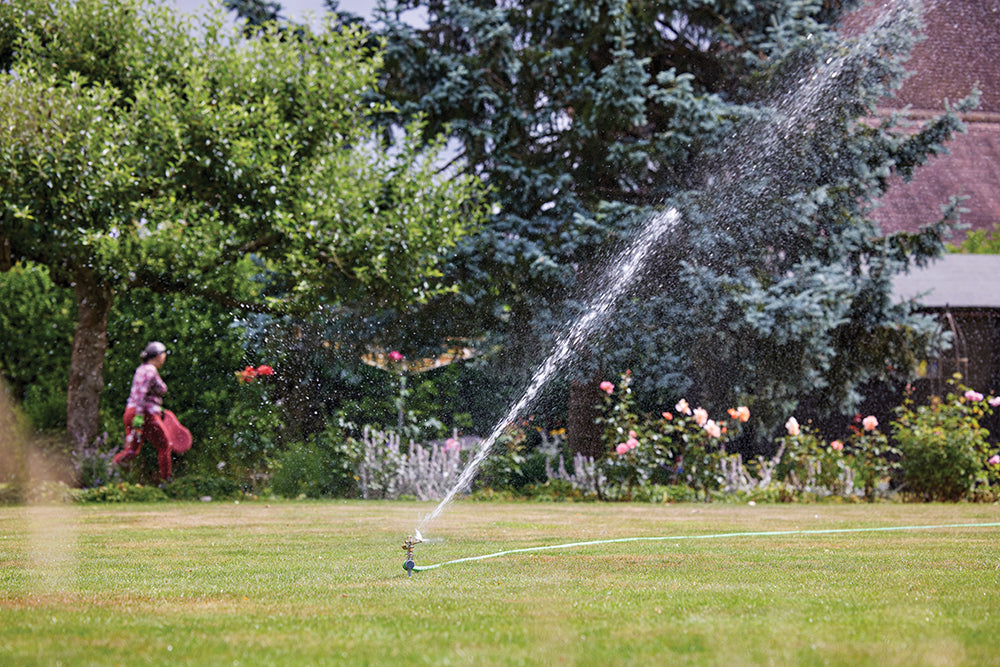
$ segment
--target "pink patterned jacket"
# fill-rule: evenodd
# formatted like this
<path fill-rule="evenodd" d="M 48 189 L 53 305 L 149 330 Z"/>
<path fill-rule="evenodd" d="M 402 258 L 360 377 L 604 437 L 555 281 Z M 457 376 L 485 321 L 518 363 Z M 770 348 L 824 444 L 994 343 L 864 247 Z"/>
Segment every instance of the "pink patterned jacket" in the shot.
<path fill-rule="evenodd" d="M 134 407 L 139 415 L 147 415 L 157 413 L 161 411 L 163 397 L 167 390 L 167 386 L 160 376 L 155 366 L 151 364 L 146 363 L 139 366 L 136 371 L 131 386 L 131 390 L 126 407 Z"/>

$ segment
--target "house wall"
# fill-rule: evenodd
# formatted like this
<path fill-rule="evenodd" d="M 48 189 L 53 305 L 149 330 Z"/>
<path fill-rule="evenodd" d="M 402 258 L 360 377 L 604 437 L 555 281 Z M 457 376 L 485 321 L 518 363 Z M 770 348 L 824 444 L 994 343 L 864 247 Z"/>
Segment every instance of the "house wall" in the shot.
<path fill-rule="evenodd" d="M 958 321 L 965 335 L 969 357 L 968 377 L 966 383 L 969 387 L 984 393 L 996 393 L 1000 388 L 997 384 L 998 374 L 998 346 L 1000 346 L 1000 313 L 989 311 L 975 311 L 959 314 Z"/>

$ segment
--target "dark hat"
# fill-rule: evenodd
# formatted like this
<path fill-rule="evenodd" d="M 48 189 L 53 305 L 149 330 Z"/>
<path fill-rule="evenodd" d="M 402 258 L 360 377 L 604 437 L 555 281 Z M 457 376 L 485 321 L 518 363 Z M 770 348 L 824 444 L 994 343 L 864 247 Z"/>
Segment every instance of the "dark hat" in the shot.
<path fill-rule="evenodd" d="M 154 358 L 160 354 L 166 352 L 166 348 L 164 344 L 157 341 L 153 341 L 148 344 L 142 352 L 141 357 L 144 360 L 148 360 Z"/>

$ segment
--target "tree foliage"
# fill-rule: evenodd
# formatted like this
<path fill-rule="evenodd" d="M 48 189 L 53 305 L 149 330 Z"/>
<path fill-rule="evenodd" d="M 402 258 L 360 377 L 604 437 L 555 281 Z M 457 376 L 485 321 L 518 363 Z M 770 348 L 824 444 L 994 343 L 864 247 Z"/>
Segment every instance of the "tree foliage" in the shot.
<path fill-rule="evenodd" d="M 976 229 L 968 231 L 964 240 L 959 246 L 949 245 L 949 251 L 968 254 L 1000 254 L 1000 224 L 995 224 L 991 229 Z"/>
<path fill-rule="evenodd" d="M 232 308 L 274 312 L 327 308 L 345 310 L 405 305 L 447 290 L 438 261 L 478 219 L 475 180 L 440 173 L 434 145 L 417 144 L 422 133 L 417 118 L 390 152 L 372 134 L 370 115 L 381 108 L 370 101 L 381 59 L 356 28 L 287 34 L 270 24 L 248 39 L 216 15 L 192 27 L 158 4 L 141 0 L 18 0 L 0 5 L 0 198 L 0 269 L 25 261 L 47 267 L 54 281 L 75 290 L 79 315 L 69 379 L 68 424 L 71 437 L 80 443 L 94 436 L 106 341 L 107 316 L 115 297 L 129 288 L 196 295 Z M 274 288 L 267 294 L 247 283 L 243 263 L 252 255 L 266 262 Z"/>
<path fill-rule="evenodd" d="M 773 428 L 799 403 L 824 411 L 850 410 L 862 397 L 861 387 L 873 379 L 904 380 L 914 356 L 929 344 L 932 322 L 891 301 L 891 276 L 942 252 L 943 224 L 955 216 L 954 206 L 940 223 L 915 234 L 883 235 L 871 216 L 872 202 L 885 191 L 891 173 L 907 178 L 961 126 L 953 109 L 912 132 L 898 117 L 878 118 L 876 102 L 900 84 L 905 57 L 920 30 L 920 2 L 899 2 L 865 30 L 842 33 L 842 20 L 859 2 L 807 0 L 732 1 L 402 0 L 386 3 L 378 17 L 387 45 L 383 91 L 404 113 L 427 114 L 430 134 L 449 128 L 470 168 L 487 179 L 501 200 L 501 209 L 479 233 L 462 241 L 450 267 L 461 278 L 480 327 L 507 335 L 508 349 L 536 350 L 606 282 L 608 249 L 622 244 L 663 208 L 677 207 L 683 220 L 662 242 L 651 271 L 573 366 L 592 379 L 630 369 L 648 403 L 670 404 L 682 393 L 716 410 L 749 404 L 760 428 Z M 427 10 L 427 24 L 415 27 L 397 19 L 401 12 L 418 6 Z"/>

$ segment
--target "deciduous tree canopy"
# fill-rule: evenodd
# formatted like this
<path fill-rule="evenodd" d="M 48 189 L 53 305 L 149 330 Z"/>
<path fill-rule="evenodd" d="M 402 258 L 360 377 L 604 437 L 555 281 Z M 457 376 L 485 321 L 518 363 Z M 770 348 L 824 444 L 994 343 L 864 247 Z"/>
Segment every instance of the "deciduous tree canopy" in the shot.
<path fill-rule="evenodd" d="M 420 128 L 414 124 L 390 153 L 377 142 L 371 128 L 370 115 L 384 108 L 370 100 L 382 60 L 355 28 L 285 34 L 272 25 L 249 39 L 217 17 L 191 27 L 158 3 L 141 0 L 15 0 L 0 5 L 0 268 L 27 261 L 47 266 L 54 281 L 75 289 L 79 315 L 69 379 L 68 428 L 73 440 L 84 443 L 95 435 L 108 310 L 119 291 L 140 285 L 164 293 L 185 292 L 249 310 L 287 312 L 323 305 L 334 310 L 399 306 L 426 299 L 445 290 L 438 261 L 478 219 L 475 179 L 440 176 L 434 147 L 417 146 Z M 264 297 L 247 282 L 247 260 L 252 256 L 265 263 L 279 289 Z"/>

